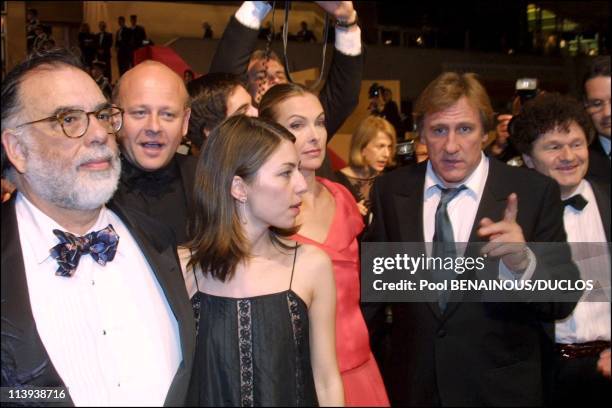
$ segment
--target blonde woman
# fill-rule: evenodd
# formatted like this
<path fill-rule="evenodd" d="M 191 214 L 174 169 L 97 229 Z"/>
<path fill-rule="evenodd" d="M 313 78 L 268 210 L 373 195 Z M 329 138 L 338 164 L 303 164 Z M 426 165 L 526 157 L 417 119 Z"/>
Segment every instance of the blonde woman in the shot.
<path fill-rule="evenodd" d="M 369 212 L 369 195 L 370 189 L 376 177 L 382 173 L 386 167 L 394 164 L 396 133 L 392 124 L 382 117 L 369 116 L 362 121 L 351 139 L 348 166 L 336 172 L 338 182 L 344 185 L 355 196 L 360 213 L 367 219 Z"/>

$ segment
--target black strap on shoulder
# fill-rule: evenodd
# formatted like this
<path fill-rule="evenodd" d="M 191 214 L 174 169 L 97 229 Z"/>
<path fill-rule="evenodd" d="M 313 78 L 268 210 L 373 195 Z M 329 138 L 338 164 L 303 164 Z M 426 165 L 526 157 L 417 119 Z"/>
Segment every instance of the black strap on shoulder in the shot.
<path fill-rule="evenodd" d="M 296 242 L 294 249 L 294 257 L 292 269 L 291 274 L 291 278 L 289 288 L 289 290 L 291 290 L 293 277 L 294 273 L 295 266 L 297 255 L 298 243 Z"/>

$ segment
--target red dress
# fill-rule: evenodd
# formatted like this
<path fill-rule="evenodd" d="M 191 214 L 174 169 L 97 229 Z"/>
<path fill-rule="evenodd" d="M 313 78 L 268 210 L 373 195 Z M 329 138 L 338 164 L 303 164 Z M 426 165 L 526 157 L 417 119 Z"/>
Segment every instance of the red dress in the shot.
<path fill-rule="evenodd" d="M 339 367 L 343 382 L 346 406 L 389 406 L 389 402 L 379 369 L 370 349 L 368 330 L 360 308 L 359 250 L 356 237 L 360 234 L 364 227 L 363 221 L 352 195 L 344 186 L 322 178 L 317 177 L 317 181 L 327 188 L 334 198 L 336 206 L 334 217 L 325 242 L 320 243 L 297 234 L 291 237 L 298 242 L 317 246 L 329 255 L 333 264 L 337 295 L 336 300 L 336 348 Z"/>

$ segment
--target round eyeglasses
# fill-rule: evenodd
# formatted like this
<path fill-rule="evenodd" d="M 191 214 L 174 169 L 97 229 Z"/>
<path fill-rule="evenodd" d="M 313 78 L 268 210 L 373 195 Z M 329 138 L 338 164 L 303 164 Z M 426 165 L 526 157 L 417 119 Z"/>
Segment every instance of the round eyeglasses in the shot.
<path fill-rule="evenodd" d="M 116 133 L 121 129 L 123 122 L 123 116 L 124 110 L 115 106 L 106 106 L 96 111 L 88 112 L 81 110 L 68 110 L 49 117 L 21 124 L 15 128 L 19 128 L 24 126 L 46 121 L 55 121 L 59 123 L 64 134 L 70 138 L 80 138 L 86 133 L 90 122 L 89 116 L 94 115 L 99 122 L 107 127 L 109 133 Z"/>

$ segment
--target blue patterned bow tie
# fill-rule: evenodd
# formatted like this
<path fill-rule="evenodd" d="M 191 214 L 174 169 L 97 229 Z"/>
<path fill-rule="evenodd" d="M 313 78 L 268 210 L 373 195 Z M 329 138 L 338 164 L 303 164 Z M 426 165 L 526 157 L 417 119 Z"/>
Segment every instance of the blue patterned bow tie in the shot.
<path fill-rule="evenodd" d="M 50 250 L 51 256 L 56 259 L 59 265 L 55 275 L 66 277 L 71 277 L 75 272 L 82 254 L 90 254 L 97 263 L 103 266 L 114 259 L 117 248 L 119 237 L 110 223 L 107 227 L 99 231 L 92 232 L 84 236 L 78 237 L 70 233 L 55 229 L 54 228 L 53 232 L 61 242 Z"/>

